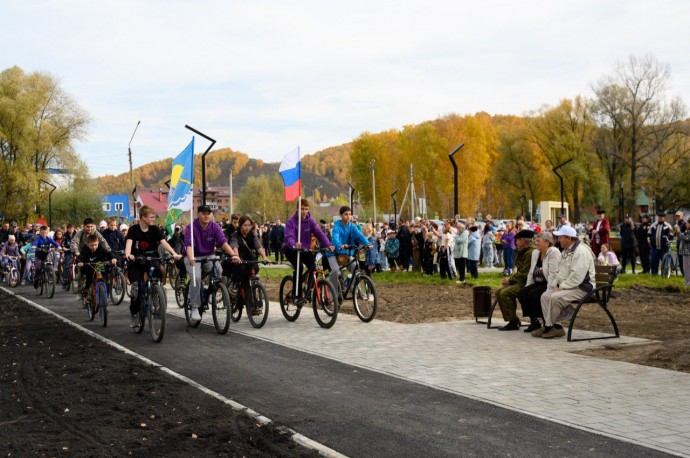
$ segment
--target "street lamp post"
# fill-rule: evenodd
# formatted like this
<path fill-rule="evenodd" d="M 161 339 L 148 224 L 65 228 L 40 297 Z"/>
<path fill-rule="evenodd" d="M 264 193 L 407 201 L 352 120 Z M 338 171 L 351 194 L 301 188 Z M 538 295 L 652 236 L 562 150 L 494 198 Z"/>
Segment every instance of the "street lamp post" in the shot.
<path fill-rule="evenodd" d="M 353 216 L 356 212 L 355 213 L 354 202 L 354 197 L 355 187 L 349 182 L 347 182 L 347 183 L 350 188 L 350 207 L 352 210 L 352 211 Z"/>
<path fill-rule="evenodd" d="M 573 158 L 571 158 L 566 161 L 558 165 L 552 169 L 552 170 L 558 177 L 560 181 L 560 192 L 561 202 L 560 213 L 565 214 L 564 203 L 564 186 L 563 177 L 556 171 L 560 168 L 573 161 Z"/>
<path fill-rule="evenodd" d="M 393 199 L 394 211 L 394 220 L 393 218 L 394 227 L 398 228 L 397 227 L 397 202 L 395 198 L 395 194 L 400 190 L 398 189 L 396 189 L 391 195 L 392 201 Z"/>
<path fill-rule="evenodd" d="M 193 128 L 188 125 L 185 125 L 185 128 L 203 137 L 211 142 L 207 149 L 202 155 L 202 205 L 206 205 L 206 181 L 205 170 L 206 172 L 205 163 L 205 158 L 208 153 L 217 141 L 208 136 Z"/>
<path fill-rule="evenodd" d="M 49 199 L 48 222 L 49 228 L 50 226 L 52 230 L 52 193 L 56 190 L 56 186 L 46 181 L 41 179 L 40 182 L 52 187 L 52 189 L 49 193 Z"/>
<path fill-rule="evenodd" d="M 454 171 L 454 213 L 453 217 L 455 218 L 458 214 L 458 168 L 453 156 L 463 147 L 464 147 L 464 143 L 462 143 L 454 149 L 449 155 L 449 158 L 452 164 Z"/>

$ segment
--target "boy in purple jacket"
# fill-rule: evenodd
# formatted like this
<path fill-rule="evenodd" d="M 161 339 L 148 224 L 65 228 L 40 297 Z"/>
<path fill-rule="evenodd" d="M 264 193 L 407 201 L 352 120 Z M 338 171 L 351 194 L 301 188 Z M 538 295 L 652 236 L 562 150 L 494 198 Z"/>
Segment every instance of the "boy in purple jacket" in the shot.
<path fill-rule="evenodd" d="M 282 247 L 282 251 L 295 269 L 293 276 L 293 284 L 296 284 L 298 289 L 295 304 L 299 305 L 306 302 L 302 295 L 302 264 L 309 269 L 315 268 L 315 253 L 307 252 L 300 253 L 300 267 L 297 266 L 297 252 L 304 247 L 308 250 L 311 246 L 312 234 L 317 238 L 319 245 L 332 251 L 334 248 L 328 238 L 319 227 L 317 222 L 312 218 L 309 212 L 309 208 L 310 202 L 306 199 L 301 199 L 300 204 L 300 211 L 298 215 L 297 211 L 286 223 L 285 228 L 285 241 Z M 339 268 L 335 256 L 327 257 L 330 267 L 333 272 L 337 272 Z M 300 242 L 298 242 L 298 216 L 301 220 L 301 224 L 299 227 L 301 233 Z"/>

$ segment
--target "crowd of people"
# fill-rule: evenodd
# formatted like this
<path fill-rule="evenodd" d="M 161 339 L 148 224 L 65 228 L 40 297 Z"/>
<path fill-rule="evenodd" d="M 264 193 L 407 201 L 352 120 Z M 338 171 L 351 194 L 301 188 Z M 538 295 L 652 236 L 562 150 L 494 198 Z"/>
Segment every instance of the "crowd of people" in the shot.
<path fill-rule="evenodd" d="M 621 261 L 610 247 L 611 225 L 603 210 L 599 210 L 597 220 L 590 224 L 571 224 L 564 214 L 559 215 L 556 224 L 547 219 L 543 227 L 519 217 L 512 221 L 447 220 L 440 222 L 419 218 L 387 223 L 358 222 L 349 207 L 340 208 L 340 219 L 330 223 L 322 219 L 317 222 L 309 213 L 309 201 L 302 198 L 299 209 L 284 225 L 280 219 L 260 225 L 246 215 L 235 214 L 219 223 L 213 221 L 211 208 L 199 206 L 196 220 L 186 227 L 177 226 L 173 234 L 167 234 L 156 222 L 156 213 L 149 207 L 142 207 L 132 226 L 119 224 L 114 217 L 96 224 L 92 218 L 86 218 L 78 228 L 69 223 L 52 231 L 45 225 L 35 223 L 20 227 L 14 222 L 4 222 L 0 230 L 0 255 L 6 268 L 9 256 L 22 259 L 22 285 L 26 281 L 33 265 L 39 269 L 51 248 L 61 253 L 52 261 L 67 266 L 72 262 L 87 264 L 95 259 L 110 262 L 119 254 L 132 261 L 136 255 L 148 253 L 168 254 L 183 274 L 199 276 L 213 267 L 210 263 L 194 261 L 220 249 L 228 254 L 231 264 L 260 257 L 267 262 L 272 255 L 277 263 L 286 260 L 295 268 L 295 283 L 300 289 L 303 268 L 313 267 L 314 255 L 303 249 L 327 248 L 327 266 L 331 271 L 331 281 L 335 284 L 338 267 L 338 254 L 346 257 L 352 254 L 346 247 L 354 244 L 366 246 L 365 257 L 358 262 L 371 274 L 378 272 L 419 272 L 427 276 L 438 275 L 443 279 L 463 284 L 468 277 L 479 278 L 479 267 L 501 270 L 505 277 L 497 293 L 500 307 L 507 324 L 501 330 L 518 329 L 517 300 L 522 305 L 523 316 L 530 317 L 529 331 L 540 337 L 559 337 L 563 331 L 555 321 L 554 311 L 593 287 L 595 263 L 617 267 L 617 273 L 626 273 L 628 264 L 634 274 L 638 255 L 643 273 L 658 274 L 660 261 L 673 246 L 677 249 L 678 264 L 685 277 L 686 286 L 690 286 L 690 232 L 681 210 L 675 213 L 675 226 L 666 222 L 662 211 L 653 223 L 648 215 L 641 215 L 641 223 L 635 223 L 629 213 L 619 227 Z M 128 281 L 134 284 L 143 276 L 144 269 L 134 264 L 129 270 Z M 237 266 L 223 265 L 224 275 L 237 277 L 242 271 Z M 199 319 L 197 293 L 192 289 L 192 319 Z M 130 307 L 133 325 L 138 306 L 136 293 Z M 297 269 L 297 252 L 303 252 Z M 64 281 L 69 275 L 69 268 L 64 268 Z"/>

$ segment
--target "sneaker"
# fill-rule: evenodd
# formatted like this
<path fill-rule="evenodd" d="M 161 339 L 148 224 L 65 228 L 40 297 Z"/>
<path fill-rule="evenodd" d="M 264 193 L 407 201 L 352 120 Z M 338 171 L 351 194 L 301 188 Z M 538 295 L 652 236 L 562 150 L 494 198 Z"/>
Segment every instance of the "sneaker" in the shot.
<path fill-rule="evenodd" d="M 201 320 L 201 316 L 199 313 L 199 312 L 198 308 L 192 308 L 191 313 L 191 320 L 195 321 L 199 321 Z"/>
<path fill-rule="evenodd" d="M 462 280 L 458 280 L 457 282 L 456 280 L 456 284 L 463 284 L 466 282 Z"/>
<path fill-rule="evenodd" d="M 261 316 L 263 313 L 263 307 L 259 307 L 254 309 L 252 315 L 255 316 Z"/>
<path fill-rule="evenodd" d="M 541 337 L 544 338 L 551 338 L 562 337 L 566 335 L 564 328 L 557 328 L 553 327 L 550 331 L 543 333 Z"/>
<path fill-rule="evenodd" d="M 541 338 L 544 333 L 544 327 L 541 327 L 530 332 L 533 337 Z"/>
<path fill-rule="evenodd" d="M 139 326 L 139 318 L 137 314 L 133 314 L 130 318 L 130 327 L 134 328 Z"/>

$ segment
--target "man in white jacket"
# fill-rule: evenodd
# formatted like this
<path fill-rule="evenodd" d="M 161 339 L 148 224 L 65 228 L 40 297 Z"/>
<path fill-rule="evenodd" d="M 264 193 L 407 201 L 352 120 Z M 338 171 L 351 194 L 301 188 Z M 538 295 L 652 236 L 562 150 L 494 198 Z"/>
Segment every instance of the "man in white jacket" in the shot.
<path fill-rule="evenodd" d="M 559 263 L 558 271 L 553 287 L 549 288 L 541 297 L 541 305 L 545 323 L 545 327 L 532 331 L 532 336 L 547 338 L 561 337 L 565 335 L 565 331 L 561 325 L 555 322 L 562 310 L 572 302 L 579 300 L 595 288 L 595 271 L 594 256 L 591 249 L 579 241 L 576 231 L 571 227 L 565 226 L 555 233 L 563 250 Z"/>

